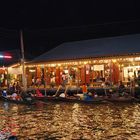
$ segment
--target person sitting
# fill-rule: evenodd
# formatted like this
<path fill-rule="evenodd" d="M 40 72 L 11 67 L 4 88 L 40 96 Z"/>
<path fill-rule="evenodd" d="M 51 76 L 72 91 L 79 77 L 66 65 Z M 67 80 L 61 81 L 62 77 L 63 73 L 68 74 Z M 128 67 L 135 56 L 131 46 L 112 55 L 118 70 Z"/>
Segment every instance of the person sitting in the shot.
<path fill-rule="evenodd" d="M 17 93 L 15 91 L 11 96 L 12 100 L 16 100 L 17 98 Z"/>
<path fill-rule="evenodd" d="M 124 91 L 125 87 L 123 83 L 122 82 L 121 80 L 119 86 L 119 90 L 120 92 Z"/>
<path fill-rule="evenodd" d="M 107 98 L 112 98 L 114 96 L 114 92 L 113 88 L 109 88 L 108 91 L 107 89 L 105 94 Z"/>
<path fill-rule="evenodd" d="M 7 139 L 10 140 L 18 140 L 16 136 L 11 136 Z"/>
<path fill-rule="evenodd" d="M 123 83 L 122 82 L 121 80 L 118 88 L 118 92 L 122 97 L 124 95 L 125 87 Z"/>
<path fill-rule="evenodd" d="M 38 88 L 36 91 L 36 95 L 39 97 L 45 97 L 43 95 L 39 90 Z"/>
<path fill-rule="evenodd" d="M 30 92 L 32 91 L 28 92 L 29 91 L 25 92 L 27 91 L 22 91 L 20 94 L 22 100 L 26 102 L 30 102 L 28 101 L 32 102 L 33 101 L 32 94 Z"/>
<path fill-rule="evenodd" d="M 7 97 L 7 91 L 5 90 L 2 91 L 2 96 L 5 97 Z"/>
<path fill-rule="evenodd" d="M 83 100 L 88 101 L 92 101 L 94 96 L 93 97 L 91 92 L 86 93 L 88 94 L 84 94 L 84 96 Z"/>
<path fill-rule="evenodd" d="M 94 98 L 97 98 L 98 96 L 96 92 L 94 94 Z"/>
<path fill-rule="evenodd" d="M 16 99 L 16 100 L 20 101 L 23 100 L 20 94 L 17 94 Z"/>
<path fill-rule="evenodd" d="M 89 98 L 91 101 L 94 97 L 95 93 L 89 92 L 88 93 Z"/>
<path fill-rule="evenodd" d="M 21 91 L 21 87 L 18 81 L 16 84 L 16 92 L 19 94 Z"/>

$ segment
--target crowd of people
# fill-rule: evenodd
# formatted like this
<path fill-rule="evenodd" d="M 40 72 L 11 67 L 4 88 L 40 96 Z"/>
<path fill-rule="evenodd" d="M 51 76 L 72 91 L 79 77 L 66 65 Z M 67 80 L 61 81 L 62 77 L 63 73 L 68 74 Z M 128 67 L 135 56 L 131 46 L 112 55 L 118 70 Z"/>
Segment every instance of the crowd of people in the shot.
<path fill-rule="evenodd" d="M 100 92 L 103 92 L 99 95 L 96 91 L 97 90 L 91 90 L 93 91 L 88 90 L 89 88 L 88 89 L 88 84 L 85 84 L 85 82 L 82 86 L 82 90 L 83 96 L 82 96 L 84 100 L 92 100 L 93 98 L 97 98 L 98 96 L 102 96 L 110 98 L 112 97 L 116 98 L 114 97 L 135 97 L 135 85 L 134 81 L 132 82 L 131 83 L 129 87 L 125 85 L 124 84 L 122 81 L 119 81 L 118 85 L 113 89 L 113 87 L 112 87 L 107 83 L 108 84 L 104 83 L 101 88 L 98 89 L 104 89 Z"/>
<path fill-rule="evenodd" d="M 12 84 L 10 84 L 8 89 L 2 91 L 2 96 L 7 97 L 7 93 L 9 97 L 10 94 L 10 98 L 12 98 L 14 100 L 22 100 L 23 92 L 22 88 L 19 82 L 15 82 Z M 90 88 L 88 84 L 84 83 L 83 84 L 81 87 L 82 91 L 83 94 L 79 95 L 81 96 L 80 98 L 84 100 L 93 100 L 91 99 L 96 98 L 98 97 L 98 93 L 96 93 L 96 90 L 89 91 L 88 89 Z M 120 81 L 115 91 L 115 94 L 118 94 L 120 96 L 128 95 L 127 91 L 126 90 L 126 85 L 124 85 L 122 81 Z M 103 83 L 101 86 L 102 89 L 105 89 L 105 95 L 109 97 L 112 97 L 110 96 L 114 95 L 112 88 L 110 83 L 106 82 L 108 83 Z M 42 83 L 41 80 L 37 79 L 36 80 L 32 80 L 32 85 L 33 85 L 37 84 L 37 87 L 35 95 L 41 97 L 45 96 L 39 91 L 39 87 L 38 85 L 40 85 Z M 64 81 L 62 85 L 60 86 L 57 88 L 60 89 L 55 92 L 57 93 L 62 88 L 64 89 L 67 89 L 66 81 L 65 83 L 66 78 L 67 77 L 63 76 L 63 81 Z M 135 83 L 131 83 L 130 89 L 129 93 L 130 91 L 131 96 L 134 96 L 134 94 L 132 94 L 136 91 L 134 91 Z M 65 90 L 65 95 L 68 97 L 66 93 L 67 90 Z M 69 87 L 71 86 L 70 84 Z M 59 88 L 60 87 L 61 87 L 61 88 Z"/>
<path fill-rule="evenodd" d="M 21 95 L 22 89 L 19 83 L 20 82 L 15 82 L 17 83 L 10 84 L 8 88 L 7 89 L 3 89 L 1 92 L 3 97 L 8 97 L 14 100 L 22 100 Z"/>
<path fill-rule="evenodd" d="M 9 85 L 9 88 L 5 89 L 4 89 L 0 91 L 2 96 L 6 98 L 8 98 L 12 100 L 16 100 L 20 101 L 24 100 L 24 98 L 28 97 L 31 96 L 29 97 L 36 96 L 43 97 L 43 95 L 40 91 L 39 88 L 35 90 L 37 91 L 33 94 L 34 93 L 29 90 L 30 91 L 24 91 L 20 85 L 19 82 L 15 82 L 15 83 Z"/>
<path fill-rule="evenodd" d="M 39 88 L 42 84 L 45 88 L 46 82 L 44 78 L 34 77 L 33 76 L 31 86 L 35 86 Z"/>
<path fill-rule="evenodd" d="M 5 98 L 7 98 L 11 100 L 20 101 L 25 101 L 26 98 L 30 96 L 31 96 L 28 92 L 24 91 L 20 85 L 19 82 L 15 82 L 15 83 L 9 85 L 9 88 L 5 89 L 4 89 L 0 91 L 2 96 Z"/>

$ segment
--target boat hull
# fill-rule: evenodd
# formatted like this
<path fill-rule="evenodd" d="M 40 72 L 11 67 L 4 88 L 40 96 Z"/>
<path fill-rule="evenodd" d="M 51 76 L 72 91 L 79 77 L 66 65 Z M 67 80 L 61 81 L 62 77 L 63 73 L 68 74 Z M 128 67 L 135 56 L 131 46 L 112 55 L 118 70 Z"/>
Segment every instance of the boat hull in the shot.
<path fill-rule="evenodd" d="M 117 103 L 127 103 L 140 102 L 138 99 L 134 98 L 127 98 L 123 97 L 120 97 L 116 98 L 110 98 L 104 99 L 109 102 L 115 103 L 119 102 Z"/>
<path fill-rule="evenodd" d="M 34 97 L 36 101 L 37 100 L 45 102 L 63 102 L 78 103 L 105 103 L 106 101 L 100 99 L 86 100 L 74 99 L 70 98 L 58 97 Z"/>
<path fill-rule="evenodd" d="M 24 104 L 31 105 L 35 104 L 35 101 L 30 100 L 26 101 L 28 100 L 24 101 L 26 100 L 12 100 L 8 98 L 1 96 L 0 99 L 6 102 L 8 102 L 18 104 Z"/>

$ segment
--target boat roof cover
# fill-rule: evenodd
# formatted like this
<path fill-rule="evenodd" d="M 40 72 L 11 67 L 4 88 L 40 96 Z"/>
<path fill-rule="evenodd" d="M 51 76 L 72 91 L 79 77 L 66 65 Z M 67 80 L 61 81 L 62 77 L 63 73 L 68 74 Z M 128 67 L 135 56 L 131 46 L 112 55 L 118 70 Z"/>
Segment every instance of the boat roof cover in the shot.
<path fill-rule="evenodd" d="M 109 37 L 97 39 L 93 39 L 87 40 L 77 41 L 64 43 L 49 51 L 41 55 L 33 60 L 32 62 L 50 61 L 65 60 L 71 59 L 90 58 L 98 57 L 111 56 L 124 55 L 140 53 L 140 34 L 135 34 L 131 35 L 127 35 L 114 37 Z"/>

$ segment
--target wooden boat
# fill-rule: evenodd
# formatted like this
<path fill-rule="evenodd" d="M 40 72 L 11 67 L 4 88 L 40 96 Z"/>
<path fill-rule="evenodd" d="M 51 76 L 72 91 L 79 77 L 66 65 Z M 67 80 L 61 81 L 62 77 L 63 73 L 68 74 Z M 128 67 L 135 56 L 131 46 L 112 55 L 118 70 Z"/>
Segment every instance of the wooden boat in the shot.
<path fill-rule="evenodd" d="M 96 103 L 94 104 L 99 103 L 106 103 L 107 101 L 100 99 L 96 99 L 86 100 L 82 100 L 77 98 L 73 98 L 65 97 L 67 98 L 63 97 L 57 97 L 49 96 L 51 97 L 46 96 L 42 97 L 35 96 L 35 98 L 34 96 L 35 100 L 37 100 L 45 102 L 63 102 L 78 103 L 94 103 L 92 104 Z"/>
<path fill-rule="evenodd" d="M 12 100 L 11 98 L 3 97 L 5 96 L 0 96 L 0 99 L 7 102 L 18 104 L 24 104 L 31 105 L 35 104 L 35 101 L 31 98 L 28 97 L 28 98 L 21 100 Z"/>
<path fill-rule="evenodd" d="M 112 97 L 111 98 L 107 98 L 104 100 L 114 103 L 118 103 L 116 102 L 121 103 L 127 103 L 136 102 L 140 102 L 140 100 L 133 97 L 127 97 L 129 98 L 125 97 L 114 97 L 116 98 Z"/>

